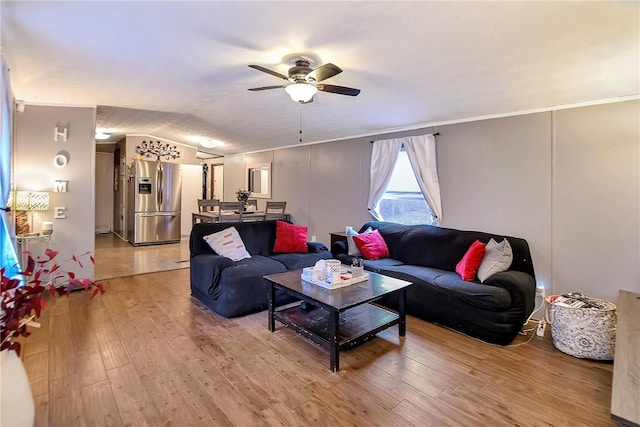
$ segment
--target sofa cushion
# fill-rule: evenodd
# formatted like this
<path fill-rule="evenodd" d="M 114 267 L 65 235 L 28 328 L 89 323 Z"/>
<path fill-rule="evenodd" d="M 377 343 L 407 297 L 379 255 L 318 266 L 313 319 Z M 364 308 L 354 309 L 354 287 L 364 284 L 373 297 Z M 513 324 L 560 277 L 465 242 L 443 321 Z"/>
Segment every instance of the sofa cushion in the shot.
<path fill-rule="evenodd" d="M 238 261 L 246 258 L 250 258 L 251 256 L 247 251 L 242 240 L 239 235 L 235 227 L 231 226 L 221 231 L 204 236 L 203 238 L 216 253 L 222 256 L 229 258 L 233 261 Z"/>
<path fill-rule="evenodd" d="M 415 284 L 407 290 L 409 294 L 416 292 L 430 294 L 426 291 L 422 292 L 417 291 L 422 287 L 432 288 L 430 293 L 447 294 L 451 300 L 464 301 L 465 304 L 480 308 L 485 310 L 498 311 L 506 310 L 513 304 L 509 292 L 502 287 L 464 281 L 457 273 L 449 271 L 421 266 L 404 265 L 402 266 L 391 266 L 380 271 L 380 273 L 411 282 Z M 422 313 L 412 313 L 420 317 L 430 315 L 427 313 Z M 427 300 L 424 305 L 428 305 Z"/>
<path fill-rule="evenodd" d="M 482 284 L 477 282 L 473 282 L 463 281 L 457 273 L 450 272 L 446 272 L 446 274 L 442 274 L 435 278 L 434 283 L 438 287 L 447 291 L 454 297 L 462 301 L 471 306 L 493 311 L 501 311 L 509 309 L 512 305 L 512 300 L 508 290 L 501 287 Z"/>
<path fill-rule="evenodd" d="M 273 258 L 257 255 L 256 256 L 236 262 L 233 265 L 222 270 L 221 274 L 222 278 L 228 281 L 232 285 L 234 281 L 240 279 L 261 277 L 265 275 L 283 272 L 287 270 L 283 264 Z"/>
<path fill-rule="evenodd" d="M 276 253 L 308 253 L 307 238 L 308 227 L 299 225 L 296 225 L 281 221 L 276 221 L 276 237 L 273 252 Z"/>
<path fill-rule="evenodd" d="M 353 237 L 356 244 L 365 258 L 369 260 L 375 260 L 389 257 L 389 250 L 383 238 L 377 230 L 375 230 L 369 233 L 363 233 Z"/>
<path fill-rule="evenodd" d="M 511 246 L 506 238 L 500 243 L 498 243 L 492 238 L 486 246 L 486 251 L 478 270 L 477 274 L 480 281 L 484 282 L 491 276 L 496 273 L 508 270 L 512 263 L 513 257 Z"/>
<path fill-rule="evenodd" d="M 226 317 L 238 316 L 266 309 L 268 296 L 268 282 L 262 276 L 286 271 L 286 267 L 277 261 L 265 256 L 258 255 L 237 262 L 221 271 L 219 284 L 208 295 L 210 301 L 205 301 L 209 306 L 214 307 L 216 312 Z"/>
<path fill-rule="evenodd" d="M 309 253 L 305 254 L 299 253 L 290 253 L 274 254 L 270 258 L 279 262 L 285 266 L 289 270 L 296 270 L 315 265 L 316 262 L 322 259 L 331 259 L 331 253 L 327 251 L 324 251 L 319 253 Z"/>
<path fill-rule="evenodd" d="M 364 260 L 364 265 L 367 270 L 375 272 L 380 272 L 387 267 L 404 265 L 405 264 L 401 261 L 390 258 L 383 258 L 378 260 Z M 342 263 L 349 265 L 352 263 L 352 259 L 345 260 L 341 255 L 337 258 L 340 259 Z"/>
<path fill-rule="evenodd" d="M 432 268 L 405 264 L 405 265 L 388 266 L 386 267 L 380 268 L 379 273 L 382 274 L 389 275 L 396 278 L 416 283 L 417 282 L 434 282 L 436 278 L 446 274 L 453 274 L 457 276 L 460 281 L 461 279 L 454 273 L 443 270 Z"/>
<path fill-rule="evenodd" d="M 258 277 L 260 281 L 263 275 L 272 274 L 286 271 L 286 267 L 279 262 L 264 256 L 258 255 L 235 262 L 232 261 L 228 258 L 205 254 L 196 256 L 191 259 L 191 267 L 190 271 L 192 287 L 197 287 L 200 292 L 211 297 L 216 298 L 221 293 L 220 286 L 224 281 Z"/>
<path fill-rule="evenodd" d="M 354 230 L 351 226 L 345 226 L 345 232 L 347 240 L 348 250 L 348 255 L 353 256 L 362 256 L 362 254 L 354 241 L 353 237 L 361 234 Z M 363 233 L 368 233 L 372 231 L 372 227 L 368 227 Z"/>
<path fill-rule="evenodd" d="M 476 278 L 476 274 L 485 254 L 485 244 L 477 240 L 468 249 L 464 256 L 456 266 L 456 271 L 464 281 L 471 281 Z"/>

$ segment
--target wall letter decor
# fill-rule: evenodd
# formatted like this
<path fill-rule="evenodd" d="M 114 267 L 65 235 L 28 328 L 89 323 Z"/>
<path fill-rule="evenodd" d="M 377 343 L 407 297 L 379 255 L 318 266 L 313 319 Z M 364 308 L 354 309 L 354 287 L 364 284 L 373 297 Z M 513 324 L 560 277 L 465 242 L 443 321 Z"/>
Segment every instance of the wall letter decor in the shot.
<path fill-rule="evenodd" d="M 69 160 L 67 155 L 66 154 L 61 152 L 57 154 L 54 158 L 54 165 L 59 168 L 63 168 L 67 166 Z"/>
<path fill-rule="evenodd" d="M 54 207 L 54 218 L 57 219 L 65 219 L 66 217 L 66 207 L 62 206 L 63 207 Z"/>
<path fill-rule="evenodd" d="M 58 141 L 58 137 L 61 137 L 62 141 L 65 142 L 67 141 L 67 128 L 62 128 L 60 131 L 57 125 L 55 128 L 54 139 L 56 141 Z"/>
<path fill-rule="evenodd" d="M 55 183 L 55 192 L 67 192 L 67 187 L 68 181 L 64 180 L 56 180 Z"/>

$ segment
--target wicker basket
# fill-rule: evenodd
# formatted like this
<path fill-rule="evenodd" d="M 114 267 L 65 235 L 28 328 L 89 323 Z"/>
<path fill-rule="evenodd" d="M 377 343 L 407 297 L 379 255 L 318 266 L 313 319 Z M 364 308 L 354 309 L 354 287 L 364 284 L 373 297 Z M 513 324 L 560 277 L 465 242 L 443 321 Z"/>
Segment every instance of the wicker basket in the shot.
<path fill-rule="evenodd" d="M 555 302 L 558 296 L 554 295 L 546 298 L 547 307 L 546 312 L 546 320 L 550 324 L 553 342 L 554 346 L 559 350 L 574 357 L 601 360 L 613 360 L 615 347 L 616 307 L 613 303 L 599 299 L 581 296 L 599 307 L 580 308 L 568 307 Z"/>

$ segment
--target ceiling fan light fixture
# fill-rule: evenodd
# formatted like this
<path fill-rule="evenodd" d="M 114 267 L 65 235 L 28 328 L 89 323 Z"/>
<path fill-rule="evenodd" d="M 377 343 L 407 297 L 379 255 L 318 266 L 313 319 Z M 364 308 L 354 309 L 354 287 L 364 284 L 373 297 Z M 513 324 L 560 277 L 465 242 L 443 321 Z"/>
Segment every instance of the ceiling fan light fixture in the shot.
<path fill-rule="evenodd" d="M 309 102 L 318 91 L 314 85 L 306 83 L 294 83 L 285 87 L 285 91 L 288 93 L 292 100 L 296 102 L 304 103 Z"/>
<path fill-rule="evenodd" d="M 216 147 L 222 145 L 220 141 L 208 138 L 207 139 L 201 140 L 199 143 L 202 147 L 207 148 L 211 148 Z"/>

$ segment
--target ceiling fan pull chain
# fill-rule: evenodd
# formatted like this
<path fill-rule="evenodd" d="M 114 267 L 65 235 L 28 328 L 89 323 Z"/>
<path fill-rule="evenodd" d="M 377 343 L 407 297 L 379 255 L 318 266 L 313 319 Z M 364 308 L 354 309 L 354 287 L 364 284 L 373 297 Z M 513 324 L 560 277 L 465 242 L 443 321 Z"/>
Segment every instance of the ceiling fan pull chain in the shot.
<path fill-rule="evenodd" d="M 299 137 L 299 142 L 302 143 L 302 105 L 304 104 L 300 104 L 299 109 L 300 107 L 300 118 L 299 131 L 300 139 Z"/>

